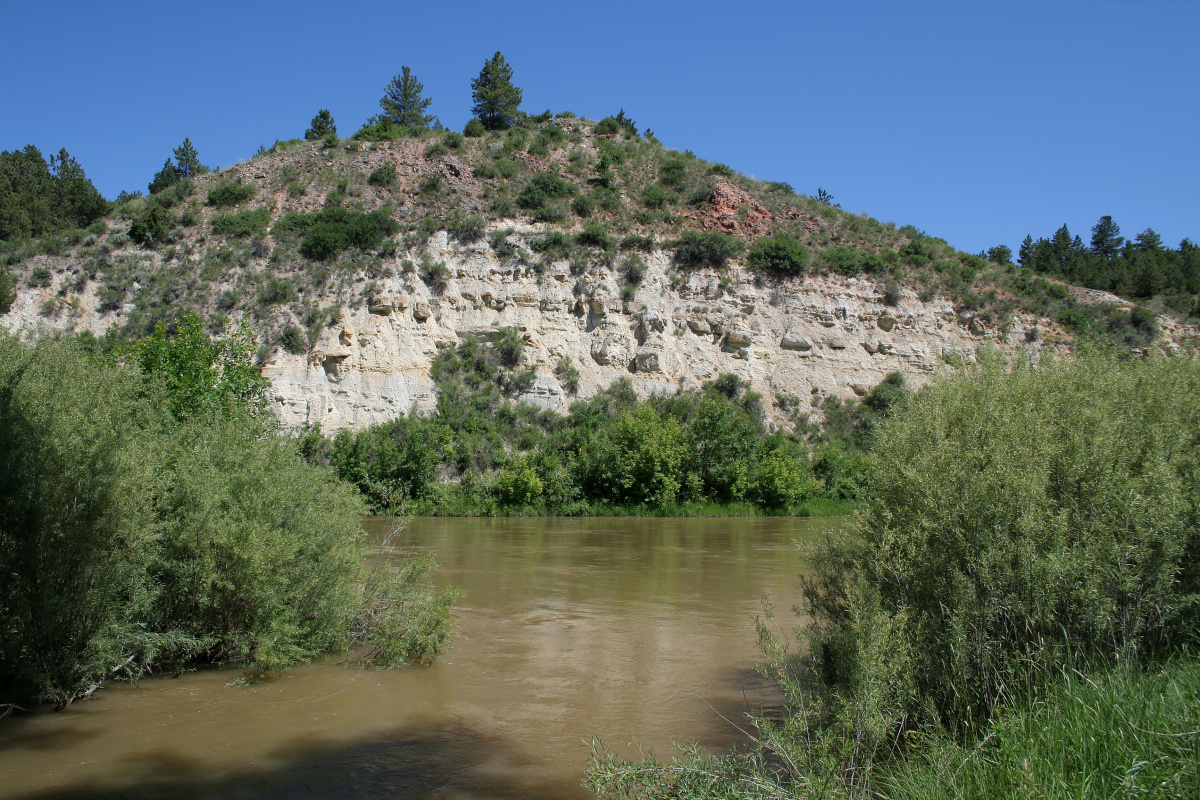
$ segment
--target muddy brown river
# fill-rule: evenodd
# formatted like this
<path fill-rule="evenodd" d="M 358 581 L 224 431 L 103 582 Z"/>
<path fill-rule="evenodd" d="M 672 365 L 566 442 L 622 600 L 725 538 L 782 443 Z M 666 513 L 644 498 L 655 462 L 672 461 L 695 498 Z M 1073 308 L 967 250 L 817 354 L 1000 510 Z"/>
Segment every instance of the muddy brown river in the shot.
<path fill-rule="evenodd" d="M 105 687 L 98 698 L 60 712 L 0 719 L 0 798 L 70 798 L 96 800 L 147 798 L 587 798 L 581 783 L 593 735 L 628 756 L 639 747 L 669 757 L 673 741 L 695 740 L 718 751 L 743 741 L 744 712 L 778 703 L 773 688 L 758 675 L 754 620 L 765 592 L 776 603 L 781 623 L 791 629 L 805 546 L 838 519 L 416 519 L 397 538 L 401 549 L 435 552 L 441 565 L 434 578 L 466 590 L 454 612 L 460 624 L 452 652 L 435 666 L 362 671 L 335 658 L 299 667 L 266 682 L 236 687 L 239 670 L 208 670 Z M 365 524 L 380 538 L 389 521 L 374 517 Z"/>

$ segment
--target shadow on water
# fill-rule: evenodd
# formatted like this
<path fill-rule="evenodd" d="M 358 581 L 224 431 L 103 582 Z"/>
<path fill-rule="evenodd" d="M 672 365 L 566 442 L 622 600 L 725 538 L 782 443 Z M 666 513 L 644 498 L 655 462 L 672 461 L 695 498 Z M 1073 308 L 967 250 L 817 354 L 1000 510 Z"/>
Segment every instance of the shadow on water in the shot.
<path fill-rule="evenodd" d="M 267 755 L 269 764 L 238 768 L 214 778 L 199 762 L 176 750 L 152 752 L 126 758 L 121 770 L 126 786 L 67 786 L 15 796 L 23 800 L 255 800 L 329 800 L 349 798 L 557 798 L 587 795 L 581 787 L 547 785 L 544 779 L 524 778 L 522 758 L 499 740 L 460 724 L 450 724 L 434 729 L 397 729 L 384 738 L 337 746 L 295 743 Z"/>

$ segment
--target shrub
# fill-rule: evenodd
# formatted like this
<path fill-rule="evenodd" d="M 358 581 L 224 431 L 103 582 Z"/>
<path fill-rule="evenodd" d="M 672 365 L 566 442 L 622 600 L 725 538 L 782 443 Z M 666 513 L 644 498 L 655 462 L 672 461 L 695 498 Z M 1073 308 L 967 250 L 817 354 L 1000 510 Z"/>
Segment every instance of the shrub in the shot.
<path fill-rule="evenodd" d="M 647 186 L 643 192 L 641 200 L 643 205 L 649 209 L 664 209 L 674 201 L 674 196 L 659 184 L 655 183 Z"/>
<path fill-rule="evenodd" d="M 308 343 L 304 333 L 300 328 L 293 324 L 289 324 L 283 328 L 279 340 L 285 351 L 291 354 L 298 355 L 305 353 L 308 347 Z"/>
<path fill-rule="evenodd" d="M 511 460 L 499 473 L 493 486 L 493 490 L 502 504 L 514 506 L 528 506 L 537 501 L 543 492 L 543 484 L 534 465 L 525 457 L 519 457 Z"/>
<path fill-rule="evenodd" d="M 733 178 L 736 174 L 732 168 L 722 163 L 713 163 L 708 170 L 708 174 L 713 175 L 719 175 L 728 178 Z"/>
<path fill-rule="evenodd" d="M 373 170 L 368 177 L 368 184 L 380 187 L 390 186 L 396 182 L 397 178 L 397 171 L 394 165 L 390 164 L 385 164 Z"/>
<path fill-rule="evenodd" d="M 1073 361 L 1010 368 L 999 356 L 984 354 L 978 368 L 926 388 L 877 435 L 871 509 L 854 539 L 831 547 L 816 561 L 821 580 L 805 591 L 821 628 L 813 652 L 821 652 L 826 676 L 851 681 L 852 690 L 868 692 L 884 675 L 863 671 L 865 654 L 850 632 L 883 623 L 880 656 L 894 665 L 914 694 L 897 697 L 887 712 L 891 727 L 906 713 L 916 721 L 932 711 L 947 728 L 962 730 L 985 720 L 999 701 L 1015 699 L 1065 665 L 1135 664 L 1200 636 L 1200 619 L 1186 598 L 1200 589 L 1200 574 L 1193 559 L 1200 540 L 1194 521 L 1200 511 L 1194 445 L 1200 419 L 1200 368 L 1184 360 L 1121 361 L 1113 356 L 1086 352 Z"/>
<path fill-rule="evenodd" d="M 540 254 L 551 253 L 565 254 L 570 250 L 571 242 L 570 238 L 561 231 L 552 231 L 540 239 L 534 241 L 530 244 L 530 248 L 535 252 Z"/>
<path fill-rule="evenodd" d="M 587 225 L 580 233 L 576 234 L 575 240 L 579 245 L 594 247 L 604 250 L 609 250 L 615 248 L 615 242 L 604 227 L 600 225 Z"/>
<path fill-rule="evenodd" d="M 211 225 L 214 234 L 243 239 L 265 234 L 270 218 L 270 209 L 265 207 L 257 209 L 239 212 L 235 214 L 216 215 L 212 218 Z"/>
<path fill-rule="evenodd" d="M 687 162 L 681 158 L 673 158 L 664 161 L 659 170 L 659 179 L 662 184 L 680 191 L 686 187 L 687 177 Z"/>
<path fill-rule="evenodd" d="M 486 235 L 486 221 L 478 215 L 473 215 L 468 217 L 458 219 L 453 222 L 449 229 L 450 234 L 459 241 L 468 244 L 482 240 Z"/>
<path fill-rule="evenodd" d="M 52 281 L 51 271 L 48 268 L 39 266 L 34 268 L 31 272 L 28 279 L 28 286 L 35 288 L 46 288 L 50 286 Z"/>
<path fill-rule="evenodd" d="M 418 184 L 419 191 L 424 194 L 435 194 L 441 191 L 445 188 L 445 183 L 440 174 L 433 173 L 421 179 Z"/>
<path fill-rule="evenodd" d="M 427 159 L 434 159 L 443 157 L 449 152 L 449 148 L 441 142 L 436 142 L 427 146 L 424 151 L 424 157 Z"/>
<path fill-rule="evenodd" d="M 0 313 L 7 313 L 17 296 L 16 287 L 16 278 L 6 267 L 0 267 Z"/>
<path fill-rule="evenodd" d="M 457 150 L 462 147 L 464 139 L 463 135 L 452 131 L 447 133 L 443 136 L 441 141 L 443 145 L 452 150 Z"/>
<path fill-rule="evenodd" d="M 153 246 L 165 240 L 173 226 L 174 219 L 171 213 L 165 208 L 157 203 L 148 203 L 145 212 L 134 219 L 131 224 L 129 231 L 130 238 L 139 244 L 147 246 Z"/>
<path fill-rule="evenodd" d="M 246 184 L 239 181 L 224 181 L 219 183 L 208 192 L 207 199 L 208 204 L 220 208 L 234 206 L 251 198 L 256 194 L 256 187 L 252 184 Z"/>
<path fill-rule="evenodd" d="M 479 138 L 485 136 L 486 129 L 481 121 L 477 117 L 473 117 L 466 125 L 463 132 L 466 137 L 473 138 Z"/>
<path fill-rule="evenodd" d="M 291 280 L 275 276 L 268 276 L 266 282 L 260 290 L 257 298 L 259 303 L 265 306 L 281 304 L 288 302 L 294 297 L 294 289 Z"/>
<path fill-rule="evenodd" d="M 521 192 L 516 201 L 519 207 L 529 210 L 535 210 L 543 208 L 549 200 L 570 197 L 576 192 L 575 186 L 569 182 L 551 173 L 537 173 L 530 181 Z"/>
<path fill-rule="evenodd" d="M 589 195 L 580 195 L 573 199 L 571 206 L 573 213 L 580 217 L 586 217 L 590 216 L 594 208 L 594 199 Z"/>
<path fill-rule="evenodd" d="M 674 262 L 681 266 L 692 269 L 706 267 L 719 268 L 725 266 L 727 260 L 736 256 L 742 251 L 742 243 L 736 237 L 715 231 L 698 232 L 686 231 L 674 245 Z"/>
<path fill-rule="evenodd" d="M 619 133 L 619 124 L 614 117 L 606 117 L 598 122 L 595 126 L 594 130 L 597 135 L 613 135 Z"/>
<path fill-rule="evenodd" d="M 864 272 L 875 273 L 883 272 L 886 268 L 886 262 L 876 253 L 859 249 L 846 245 L 839 245 L 825 250 L 821 255 L 820 263 L 823 268 L 841 275 L 849 277 L 854 277 Z"/>
<path fill-rule="evenodd" d="M 634 234 L 631 234 L 624 237 L 620 244 L 620 249 L 625 250 L 639 250 L 648 252 L 654 249 L 655 245 L 655 241 L 653 237 Z"/>
<path fill-rule="evenodd" d="M 301 253 L 310 260 L 327 260 L 350 248 L 369 249 L 378 248 L 386 238 L 393 235 L 399 230 L 399 226 L 388 214 L 381 210 L 364 213 L 360 211 L 338 207 L 332 207 L 313 214 L 287 214 L 274 226 L 273 231 L 277 237 L 296 235 L 302 236 Z"/>
<path fill-rule="evenodd" d="M 771 237 L 763 237 L 755 240 L 747 255 L 747 264 L 755 269 L 788 276 L 803 275 L 808 262 L 808 253 L 802 244 L 789 234 L 778 232 Z"/>

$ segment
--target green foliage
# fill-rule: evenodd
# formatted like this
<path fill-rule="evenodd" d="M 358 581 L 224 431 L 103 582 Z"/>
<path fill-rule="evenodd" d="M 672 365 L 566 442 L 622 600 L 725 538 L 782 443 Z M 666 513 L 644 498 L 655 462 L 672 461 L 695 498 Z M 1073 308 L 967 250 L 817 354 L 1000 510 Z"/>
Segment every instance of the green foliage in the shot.
<path fill-rule="evenodd" d="M 685 454 L 685 437 L 683 429 L 674 417 L 662 415 L 649 405 L 641 405 L 634 411 L 626 411 L 593 438 L 580 458 L 580 483 L 586 492 L 612 498 L 617 503 L 642 503 L 664 505 L 675 501 L 681 487 L 681 468 Z"/>
<path fill-rule="evenodd" d="M 385 210 L 377 210 L 366 213 L 356 210 L 339 207 L 329 207 L 315 213 L 307 214 L 290 213 L 284 216 L 273 228 L 273 232 L 277 237 L 302 236 L 300 251 L 307 258 L 318 261 L 330 259 L 350 248 L 366 250 L 378 248 L 386 238 L 395 234 L 400 229 L 398 224 Z"/>
<path fill-rule="evenodd" d="M 270 220 L 271 210 L 268 206 L 257 209 L 243 211 L 233 214 L 214 215 L 211 221 L 212 230 L 214 234 L 238 238 L 246 239 L 265 234 Z"/>
<path fill-rule="evenodd" d="M 644 206 L 649 209 L 663 209 L 670 205 L 675 200 L 674 196 L 659 184 L 654 183 L 647 186 L 643 192 L 641 197 L 641 201 Z"/>
<path fill-rule="evenodd" d="M 46 288 L 50 286 L 52 281 L 52 276 L 50 270 L 42 265 L 31 270 L 28 280 L 28 285 L 33 288 Z"/>
<path fill-rule="evenodd" d="M 469 138 L 482 138 L 486 133 L 486 129 L 481 120 L 477 117 L 473 117 L 468 122 L 464 128 L 463 135 Z"/>
<path fill-rule="evenodd" d="M 681 158 L 669 158 L 660 165 L 659 172 L 659 179 L 661 184 L 682 192 L 687 186 L 687 162 Z"/>
<path fill-rule="evenodd" d="M 724 267 L 728 259 L 736 257 L 743 249 L 742 242 L 736 237 L 716 231 L 695 232 L 686 230 L 674 244 L 674 262 L 684 268 L 695 269 L 707 267 L 716 268 Z"/>
<path fill-rule="evenodd" d="M 259 292 L 257 299 L 260 304 L 264 306 L 276 305 L 289 302 L 293 299 L 295 294 L 292 282 L 287 278 L 271 275 L 267 278 Z"/>
<path fill-rule="evenodd" d="M 580 232 L 575 236 L 575 242 L 583 246 L 593 247 L 605 250 L 611 250 L 616 248 L 616 242 L 602 225 L 588 225 Z"/>
<path fill-rule="evenodd" d="M 598 135 L 613 135 L 618 133 L 620 129 L 618 122 L 614 117 L 606 117 L 595 124 L 594 132 Z"/>
<path fill-rule="evenodd" d="M 822 268 L 847 277 L 853 277 L 865 272 L 871 274 L 882 273 L 886 268 L 886 263 L 881 256 L 873 251 L 864 250 L 847 245 L 839 245 L 827 249 L 821 253 L 819 262 Z"/>
<path fill-rule="evenodd" d="M 16 285 L 17 281 L 15 276 L 5 267 L 0 266 L 0 313 L 7 313 L 17 296 Z"/>
<path fill-rule="evenodd" d="M 519 207 L 529 210 L 536 210 L 544 208 L 549 201 L 569 197 L 575 193 L 576 189 L 573 184 L 551 173 L 537 173 L 518 195 L 516 202 Z"/>
<path fill-rule="evenodd" d="M 280 334 L 279 340 L 281 345 L 285 351 L 291 354 L 298 355 L 304 354 L 308 348 L 308 342 L 303 331 L 295 325 L 289 324 L 284 327 Z"/>
<path fill-rule="evenodd" d="M 373 170 L 368 177 L 368 183 L 373 186 L 384 187 L 393 185 L 397 179 L 397 171 L 394 165 L 389 163 L 381 166 Z"/>
<path fill-rule="evenodd" d="M 337 137 L 337 131 L 335 122 L 329 110 L 327 109 L 320 109 L 311 121 L 310 126 L 306 131 L 304 137 L 307 140 L 312 141 L 325 139 L 328 136 Z"/>
<path fill-rule="evenodd" d="M 259 376 L 252 362 L 254 339 L 246 328 L 225 339 L 214 341 L 209 338 L 196 314 L 188 314 L 180 319 L 173 334 L 161 321 L 155 328 L 154 333 L 137 344 L 133 352 L 140 371 L 149 386 L 158 386 L 164 400 L 164 407 L 179 421 L 206 417 L 229 408 L 258 410 L 265 407 L 267 381 Z"/>
<path fill-rule="evenodd" d="M 424 157 L 427 159 L 435 159 L 444 156 L 449 152 L 449 148 L 444 144 L 440 142 L 434 142 L 426 147 L 424 151 Z"/>
<path fill-rule="evenodd" d="M 244 184 L 239 180 L 233 181 L 222 181 L 208 192 L 207 201 L 209 205 L 221 208 L 234 206 L 251 198 L 256 194 L 256 187 L 252 184 Z"/>
<path fill-rule="evenodd" d="M 87 178 L 78 162 L 63 149 L 47 163 L 39 150 L 28 144 L 22 151 L 0 152 L 0 240 L 16 240 L 43 236 L 60 230 L 85 227 L 104 215 L 108 204 Z"/>
<path fill-rule="evenodd" d="M 9 337 L 0 338 L 0 565 L 7 580 L 0 582 L 0 703 L 47 700 L 61 706 L 94 691 L 104 680 L 203 662 L 237 662 L 261 673 L 346 646 L 357 638 L 424 661 L 445 644 L 447 595 L 431 600 L 423 586 L 387 594 L 403 576 L 369 581 L 363 571 L 364 543 L 358 530 L 362 503 L 325 469 L 306 465 L 298 457 L 295 445 L 243 411 L 238 376 L 259 383 L 245 347 L 223 362 L 230 348 L 207 342 L 194 317 L 172 338 L 162 329 L 131 353 L 141 375 L 88 358 L 65 342 L 42 341 L 28 347 Z"/>
<path fill-rule="evenodd" d="M 888 644 L 911 665 L 906 677 L 924 706 L 902 704 L 890 713 L 920 717 L 932 711 L 950 729 L 982 721 L 996 704 L 1071 658 L 1087 664 L 1138 663 L 1198 635 L 1198 617 L 1186 598 L 1200 587 L 1200 575 L 1189 559 L 1197 546 L 1195 447 L 1200 370 L 1186 361 L 1119 362 L 1110 357 L 1084 354 L 1078 361 L 1009 371 L 995 358 L 986 358 L 978 369 L 925 390 L 876 440 L 877 461 L 871 484 L 874 504 L 856 540 L 832 549 L 822 562 L 832 581 L 851 576 L 864 590 L 849 607 L 843 589 L 811 587 L 808 594 L 816 616 L 832 625 L 822 637 L 826 673 L 847 681 L 856 656 L 848 628 L 885 614 L 897 621 L 896 640 Z M 899 585 L 903 575 L 928 576 L 919 582 Z"/>
<path fill-rule="evenodd" d="M 762 237 L 755 240 L 747 255 L 747 263 L 752 268 L 781 275 L 790 276 L 803 275 L 808 262 L 808 253 L 802 244 L 789 234 L 778 232 L 771 237 Z"/>
<path fill-rule="evenodd" d="M 424 89 L 423 85 L 411 71 L 408 66 L 403 66 L 401 74 L 394 77 L 386 88 L 380 103 L 385 119 L 395 126 L 422 129 L 431 127 L 437 118 L 425 113 L 432 100 L 422 96 Z"/>
<path fill-rule="evenodd" d="M 478 77 L 472 80 L 473 115 L 478 118 L 487 130 L 505 130 L 517 121 L 523 92 L 512 83 L 512 69 L 498 50 L 492 58 L 486 61 Z"/>
<path fill-rule="evenodd" d="M 156 246 L 166 239 L 174 223 L 174 218 L 170 211 L 157 203 L 151 202 L 146 205 L 144 212 L 132 221 L 129 231 L 129 235 L 132 240 L 145 246 Z"/>
<path fill-rule="evenodd" d="M 173 150 L 174 161 L 169 158 L 165 161 L 163 169 L 155 175 L 148 188 L 151 194 L 159 193 L 183 181 L 189 180 L 208 172 L 207 168 L 200 163 L 197 151 L 189 138 L 185 138 L 184 142 L 178 147 Z"/>

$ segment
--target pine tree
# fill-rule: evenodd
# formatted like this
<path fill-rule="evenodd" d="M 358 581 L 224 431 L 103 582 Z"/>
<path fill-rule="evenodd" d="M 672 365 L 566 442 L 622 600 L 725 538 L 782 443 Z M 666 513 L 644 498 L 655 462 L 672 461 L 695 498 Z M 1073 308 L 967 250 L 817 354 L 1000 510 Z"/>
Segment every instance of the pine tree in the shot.
<path fill-rule="evenodd" d="M 197 151 L 190 141 L 186 136 L 184 142 L 173 151 L 175 158 L 178 175 L 180 179 L 192 178 L 208 171 L 200 162 Z"/>
<path fill-rule="evenodd" d="M 510 127 L 519 117 L 519 107 L 522 100 L 522 91 L 512 83 L 512 69 L 498 50 L 492 58 L 486 61 L 477 79 L 472 80 L 472 96 L 474 103 L 472 110 L 488 130 L 500 130 Z"/>
<path fill-rule="evenodd" d="M 328 135 L 337 136 L 337 131 L 335 121 L 328 109 L 320 109 L 317 114 L 310 123 L 311 127 L 305 131 L 305 139 L 310 141 L 321 139 Z"/>
<path fill-rule="evenodd" d="M 424 89 L 423 85 L 412 73 L 408 66 L 403 66 L 401 74 L 394 77 L 385 89 L 385 93 L 380 102 L 385 118 L 393 124 L 405 127 L 429 128 L 436 122 L 436 117 L 424 113 L 431 103 L 431 99 L 422 96 Z"/>
<path fill-rule="evenodd" d="M 1092 229 L 1091 248 L 1093 252 L 1110 260 L 1124 245 L 1124 238 L 1119 235 L 1120 229 L 1111 216 L 1107 215 L 1101 217 L 1097 224 Z"/>

